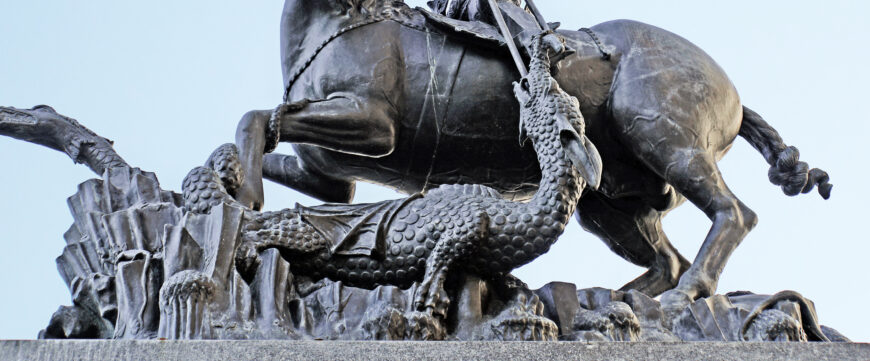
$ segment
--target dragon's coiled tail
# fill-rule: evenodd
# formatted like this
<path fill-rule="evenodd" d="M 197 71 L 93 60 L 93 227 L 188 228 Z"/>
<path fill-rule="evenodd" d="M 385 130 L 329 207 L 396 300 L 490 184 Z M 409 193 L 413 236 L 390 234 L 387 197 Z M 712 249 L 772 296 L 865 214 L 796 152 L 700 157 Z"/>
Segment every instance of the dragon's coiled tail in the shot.
<path fill-rule="evenodd" d="M 190 171 L 183 181 L 183 190 L 184 208 L 188 211 L 196 213 L 208 213 L 211 208 L 224 203 L 239 205 L 232 197 L 232 192 L 242 184 L 243 180 L 237 148 L 234 144 L 224 144 L 215 150 L 203 166 L 197 167 Z"/>
<path fill-rule="evenodd" d="M 743 120 L 738 134 L 745 139 L 762 154 L 767 162 L 771 167 L 768 173 L 769 179 L 773 184 L 781 186 L 784 193 L 791 196 L 812 191 L 814 187 L 818 184 L 820 195 L 827 200 L 830 196 L 832 186 L 829 182 L 829 176 L 825 171 L 816 168 L 810 169 L 808 164 L 799 160 L 799 150 L 795 147 L 786 145 L 777 131 L 766 122 L 760 115 L 745 106 L 743 112 Z"/>

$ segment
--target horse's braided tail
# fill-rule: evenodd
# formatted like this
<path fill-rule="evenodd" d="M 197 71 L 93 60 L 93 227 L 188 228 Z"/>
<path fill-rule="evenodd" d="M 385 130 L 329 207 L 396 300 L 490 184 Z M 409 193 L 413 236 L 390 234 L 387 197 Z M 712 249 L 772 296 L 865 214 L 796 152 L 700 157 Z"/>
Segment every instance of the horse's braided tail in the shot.
<path fill-rule="evenodd" d="M 795 147 L 786 145 L 776 130 L 772 127 L 758 114 L 747 107 L 743 107 L 743 120 L 738 134 L 745 139 L 762 154 L 767 162 L 771 167 L 768 173 L 769 179 L 773 184 L 781 186 L 783 191 L 787 195 L 792 196 L 802 193 L 809 193 L 817 184 L 819 188 L 818 192 L 825 199 L 829 199 L 832 186 L 829 182 L 829 175 L 824 171 L 816 168 L 810 169 L 808 164 L 799 160 L 799 150 Z"/>

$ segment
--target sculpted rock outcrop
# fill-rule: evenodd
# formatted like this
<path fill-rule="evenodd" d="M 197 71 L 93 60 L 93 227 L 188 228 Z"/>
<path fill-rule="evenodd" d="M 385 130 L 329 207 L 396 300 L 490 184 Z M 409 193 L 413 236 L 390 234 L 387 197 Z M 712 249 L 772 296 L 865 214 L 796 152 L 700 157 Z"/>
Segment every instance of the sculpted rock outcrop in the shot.
<path fill-rule="evenodd" d="M 258 253 L 259 265 L 249 283 L 237 272 L 236 251 L 241 243 L 242 221 L 248 212 L 218 190 L 217 198 L 231 202 L 208 207 L 205 214 L 185 210 L 183 196 L 160 188 L 153 174 L 129 167 L 107 169 L 102 178 L 86 181 L 68 201 L 75 223 L 65 235 L 68 243 L 57 262 L 60 274 L 70 287 L 73 306 L 63 306 L 53 316 L 40 338 L 227 339 L 460 340 L 596 340 L 600 341 L 747 340 L 811 341 L 816 340 L 849 341 L 835 330 L 818 324 L 812 303 L 792 291 L 770 296 L 741 293 L 698 299 L 668 327 L 660 303 L 636 291 L 625 292 L 603 289 L 578 289 L 572 284 L 553 283 L 535 291 L 508 275 L 499 280 L 487 280 L 465 273 L 448 280 L 447 297 L 452 300 L 444 318 L 418 311 L 413 302 L 420 284 L 412 282 L 408 289 L 386 285 L 367 290 L 324 279 L 316 282 L 292 272 L 294 267 L 274 248 Z M 209 160 L 210 169 L 222 163 Z"/>

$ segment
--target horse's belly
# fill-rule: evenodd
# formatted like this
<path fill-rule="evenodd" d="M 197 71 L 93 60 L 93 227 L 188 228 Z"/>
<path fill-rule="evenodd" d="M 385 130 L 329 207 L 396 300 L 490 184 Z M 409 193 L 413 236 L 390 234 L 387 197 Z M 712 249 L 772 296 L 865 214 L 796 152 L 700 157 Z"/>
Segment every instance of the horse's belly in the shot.
<path fill-rule="evenodd" d="M 457 144 L 453 146 L 445 146 L 439 149 L 431 171 L 427 176 L 427 188 L 433 188 L 440 184 L 461 183 L 470 183 L 486 185 L 495 189 L 507 196 L 522 198 L 527 197 L 537 189 L 540 179 L 540 167 L 537 161 L 535 153 L 528 147 L 520 148 L 516 136 L 506 139 L 471 138 L 460 136 L 443 135 L 442 139 L 445 144 Z"/>
<path fill-rule="evenodd" d="M 402 31 L 402 44 L 414 44 L 417 48 L 404 52 L 404 85 L 396 147 L 392 154 L 379 158 L 371 158 L 319 149 L 307 149 L 318 156 L 307 156 L 311 165 L 342 179 L 362 180 L 381 184 L 405 193 L 424 191 L 445 184 L 481 184 L 494 188 L 507 196 L 521 199 L 529 196 L 539 187 L 540 167 L 531 144 L 519 145 L 519 105 L 513 95 L 512 82 L 520 79 L 507 51 L 494 51 L 454 40 L 441 34 L 410 31 Z M 599 113 L 605 103 L 613 72 L 611 63 L 601 58 L 600 50 L 585 33 L 565 32 L 577 53 L 563 61 L 557 75 L 565 90 L 578 97 L 589 126 L 598 126 Z"/>
<path fill-rule="evenodd" d="M 355 178 L 379 183 L 406 193 L 428 190 L 443 184 L 482 184 L 493 188 L 512 198 L 522 199 L 531 195 L 538 187 L 540 179 L 540 166 L 530 142 L 521 147 L 519 140 L 519 105 L 513 94 L 512 82 L 520 79 L 508 53 L 476 47 L 431 34 L 403 33 L 403 41 L 429 44 L 424 51 L 405 52 L 404 113 L 401 118 L 396 150 L 391 155 L 381 158 L 360 159 L 354 156 L 335 154 L 336 161 L 354 165 L 350 170 Z M 594 123 L 605 100 L 612 76 L 612 64 L 602 60 L 599 49 L 580 33 L 571 33 L 573 47 L 577 48 L 577 53 L 565 60 L 558 74 L 568 92 L 578 96 L 588 122 Z"/>
<path fill-rule="evenodd" d="M 399 135 L 399 146 L 393 154 L 379 161 L 379 167 L 404 161 L 407 166 L 401 171 L 403 180 L 400 191 L 411 192 L 431 189 L 443 184 L 483 184 L 511 196 L 525 197 L 535 191 L 540 179 L 540 168 L 534 151 L 529 142 L 522 148 L 519 143 L 518 112 L 516 102 L 510 94 L 495 96 L 491 93 L 485 96 L 465 96 L 461 92 L 451 100 L 452 104 L 443 116 L 421 118 L 415 127 L 403 127 Z"/>
<path fill-rule="evenodd" d="M 519 79 L 519 75 L 511 62 L 508 55 L 456 42 L 452 45 L 462 47 L 462 54 L 454 53 L 455 60 L 441 58 L 439 68 L 449 69 L 433 83 L 425 84 L 426 91 L 406 92 L 410 102 L 420 106 L 422 116 L 409 112 L 415 140 L 410 146 L 416 149 L 413 153 L 420 158 L 408 176 L 416 177 L 423 176 L 426 190 L 442 184 L 469 183 L 486 185 L 509 195 L 527 196 L 537 188 L 540 177 L 539 166 L 531 144 L 521 147 L 519 143 L 519 105 L 513 95 L 512 82 Z M 441 94 L 442 98 L 435 98 L 432 94 Z"/>
<path fill-rule="evenodd" d="M 520 148 L 516 137 L 496 139 L 448 135 L 441 135 L 436 151 L 412 142 L 401 142 L 392 154 L 379 158 L 367 157 L 334 151 L 310 145 L 294 145 L 296 152 L 308 166 L 340 179 L 360 180 L 379 184 L 403 193 L 415 193 L 435 188 L 443 184 L 482 184 L 493 188 L 512 198 L 525 199 L 537 189 L 540 178 L 539 166 L 534 152 L 528 147 Z"/>

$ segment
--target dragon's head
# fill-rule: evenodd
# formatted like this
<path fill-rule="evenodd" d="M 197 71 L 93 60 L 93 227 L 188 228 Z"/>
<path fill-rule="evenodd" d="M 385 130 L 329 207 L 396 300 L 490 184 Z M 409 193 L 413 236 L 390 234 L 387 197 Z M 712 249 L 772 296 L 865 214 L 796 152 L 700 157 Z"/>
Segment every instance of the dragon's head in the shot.
<path fill-rule="evenodd" d="M 559 144 L 587 184 L 593 188 L 597 188 L 601 180 L 601 160 L 597 149 L 585 135 L 585 124 L 577 99 L 563 91 L 550 72 L 551 65 L 548 51 L 559 45 L 545 40 L 553 32 L 544 32 L 533 37 L 530 51 L 531 61 L 528 74 L 519 81 L 514 83 L 514 93 L 520 104 L 520 144 L 530 137 L 535 141 L 549 138 L 551 133 L 556 133 Z"/>
<path fill-rule="evenodd" d="M 514 92 L 521 105 L 526 108 L 534 106 L 532 102 L 545 100 L 548 93 L 554 90 L 553 87 L 558 87 L 558 83 L 554 80 L 550 72 L 551 63 L 550 61 L 549 50 L 554 49 L 558 45 L 551 43 L 554 41 L 562 41 L 560 37 L 546 36 L 552 34 L 552 31 L 547 31 L 533 36 L 531 43 L 532 45 L 529 50 L 531 60 L 529 68 L 528 74 L 519 81 L 514 83 Z M 544 39 L 557 39 L 559 40 L 553 40 L 545 41 Z"/>

